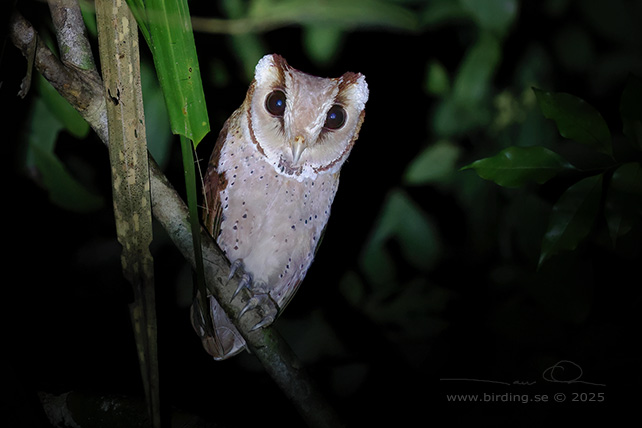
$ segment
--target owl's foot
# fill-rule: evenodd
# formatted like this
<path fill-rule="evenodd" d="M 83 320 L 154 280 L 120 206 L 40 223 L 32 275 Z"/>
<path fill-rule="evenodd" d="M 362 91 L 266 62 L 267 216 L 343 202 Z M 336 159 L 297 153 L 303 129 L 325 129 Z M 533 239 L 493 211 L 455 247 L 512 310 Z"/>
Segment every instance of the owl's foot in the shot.
<path fill-rule="evenodd" d="M 245 313 L 259 308 L 264 317 L 259 322 L 252 327 L 251 331 L 270 325 L 275 320 L 278 313 L 278 307 L 271 297 L 266 283 L 261 281 L 254 281 L 250 274 L 245 273 L 239 282 L 239 284 L 233 295 L 232 299 L 233 301 L 243 289 L 247 289 L 251 296 L 247 303 L 240 312 L 237 319 L 240 319 Z M 238 259 L 232 263 L 229 279 L 231 279 L 238 268 L 243 266 L 242 260 Z"/>
<path fill-rule="evenodd" d="M 246 312 L 259 308 L 260 308 L 263 314 L 263 318 L 251 328 L 251 331 L 257 330 L 273 323 L 276 317 L 277 313 L 276 305 L 269 295 L 266 293 L 264 294 L 259 294 L 252 296 L 248 302 L 241 311 L 238 316 L 239 320 Z"/>

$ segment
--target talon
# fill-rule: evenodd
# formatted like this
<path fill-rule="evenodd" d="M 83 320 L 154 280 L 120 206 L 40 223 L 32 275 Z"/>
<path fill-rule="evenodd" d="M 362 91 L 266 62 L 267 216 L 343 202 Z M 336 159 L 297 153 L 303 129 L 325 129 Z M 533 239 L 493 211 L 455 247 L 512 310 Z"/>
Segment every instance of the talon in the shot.
<path fill-rule="evenodd" d="M 258 300 L 256 297 L 252 297 L 239 313 L 237 319 L 239 319 L 247 312 L 254 309 L 258 306 Z"/>
<path fill-rule="evenodd" d="M 232 298 L 230 301 L 234 300 L 241 290 L 245 288 L 250 289 L 251 287 L 251 277 L 247 274 L 245 274 L 239 282 L 239 284 L 237 288 L 233 294 Z"/>
<path fill-rule="evenodd" d="M 232 279 L 239 267 L 240 267 L 244 264 L 243 263 L 241 259 L 238 259 L 231 263 L 230 268 L 230 272 L 228 276 L 228 282 Z"/>
<path fill-rule="evenodd" d="M 250 331 L 254 331 L 269 325 L 273 323 L 275 319 L 274 316 L 269 315 L 271 316 L 267 316 L 264 318 L 254 326 L 252 327 Z"/>

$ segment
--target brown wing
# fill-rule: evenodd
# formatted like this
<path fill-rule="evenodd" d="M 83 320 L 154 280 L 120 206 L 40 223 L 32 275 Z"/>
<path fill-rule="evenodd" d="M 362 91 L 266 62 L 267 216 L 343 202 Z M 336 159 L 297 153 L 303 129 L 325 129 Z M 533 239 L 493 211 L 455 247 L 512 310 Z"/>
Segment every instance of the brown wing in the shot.
<path fill-rule="evenodd" d="M 222 211 L 220 197 L 220 192 L 227 185 L 227 181 L 224 172 L 218 172 L 218 166 L 221 150 L 225 142 L 227 137 L 230 118 L 225 123 L 219 135 L 208 163 L 208 166 L 204 177 L 203 190 L 203 219 L 204 225 L 213 238 L 216 239 L 219 233 Z"/>
<path fill-rule="evenodd" d="M 192 325 L 197 334 L 201 338 L 204 349 L 216 360 L 221 360 L 231 357 L 246 348 L 245 341 L 213 296 L 209 295 L 207 305 L 213 325 L 211 329 L 206 328 L 204 315 L 201 310 L 201 297 L 198 293 L 192 305 L 191 312 Z M 215 240 L 218 236 L 222 217 L 222 209 L 220 197 L 220 193 L 227 185 L 227 180 L 224 172 L 218 170 L 221 151 L 228 137 L 229 123 L 235 119 L 237 112 L 225 123 L 219 135 L 208 163 L 207 169 L 203 180 L 203 222 L 206 229 Z M 211 336 L 207 331 L 213 332 Z"/>

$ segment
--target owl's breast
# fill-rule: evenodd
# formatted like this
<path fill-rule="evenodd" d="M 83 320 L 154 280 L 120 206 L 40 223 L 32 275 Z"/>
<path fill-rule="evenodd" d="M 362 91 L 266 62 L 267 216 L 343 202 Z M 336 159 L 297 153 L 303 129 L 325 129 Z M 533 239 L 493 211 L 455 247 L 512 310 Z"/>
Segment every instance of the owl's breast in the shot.
<path fill-rule="evenodd" d="M 251 144 L 229 139 L 222 149 L 218 167 L 219 171 L 225 174 L 227 184 L 220 192 L 222 219 L 217 241 L 231 262 L 241 259 L 246 272 L 250 273 L 255 281 L 265 282 L 271 290 L 271 297 L 280 305 L 289 299 L 306 273 L 314 257 L 315 251 L 330 214 L 330 210 L 338 185 L 338 174 L 320 174 L 313 178 L 307 178 L 299 181 L 289 176 L 279 174 Z"/>

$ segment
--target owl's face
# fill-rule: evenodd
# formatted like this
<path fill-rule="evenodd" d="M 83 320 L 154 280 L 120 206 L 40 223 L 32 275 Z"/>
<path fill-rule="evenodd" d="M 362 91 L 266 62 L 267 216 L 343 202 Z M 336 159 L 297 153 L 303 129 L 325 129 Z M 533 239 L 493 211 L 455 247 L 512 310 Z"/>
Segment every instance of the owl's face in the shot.
<path fill-rule="evenodd" d="M 368 96 L 368 89 L 364 75 L 349 72 L 337 78 L 323 78 L 309 75 L 292 68 L 279 55 L 267 55 L 260 60 L 256 67 L 254 80 L 247 95 L 246 101 L 249 105 L 247 116 L 250 137 L 259 151 L 278 172 L 299 179 L 314 177 L 322 173 L 337 173 L 348 156 L 356 139 L 365 114 L 364 109 Z"/>

